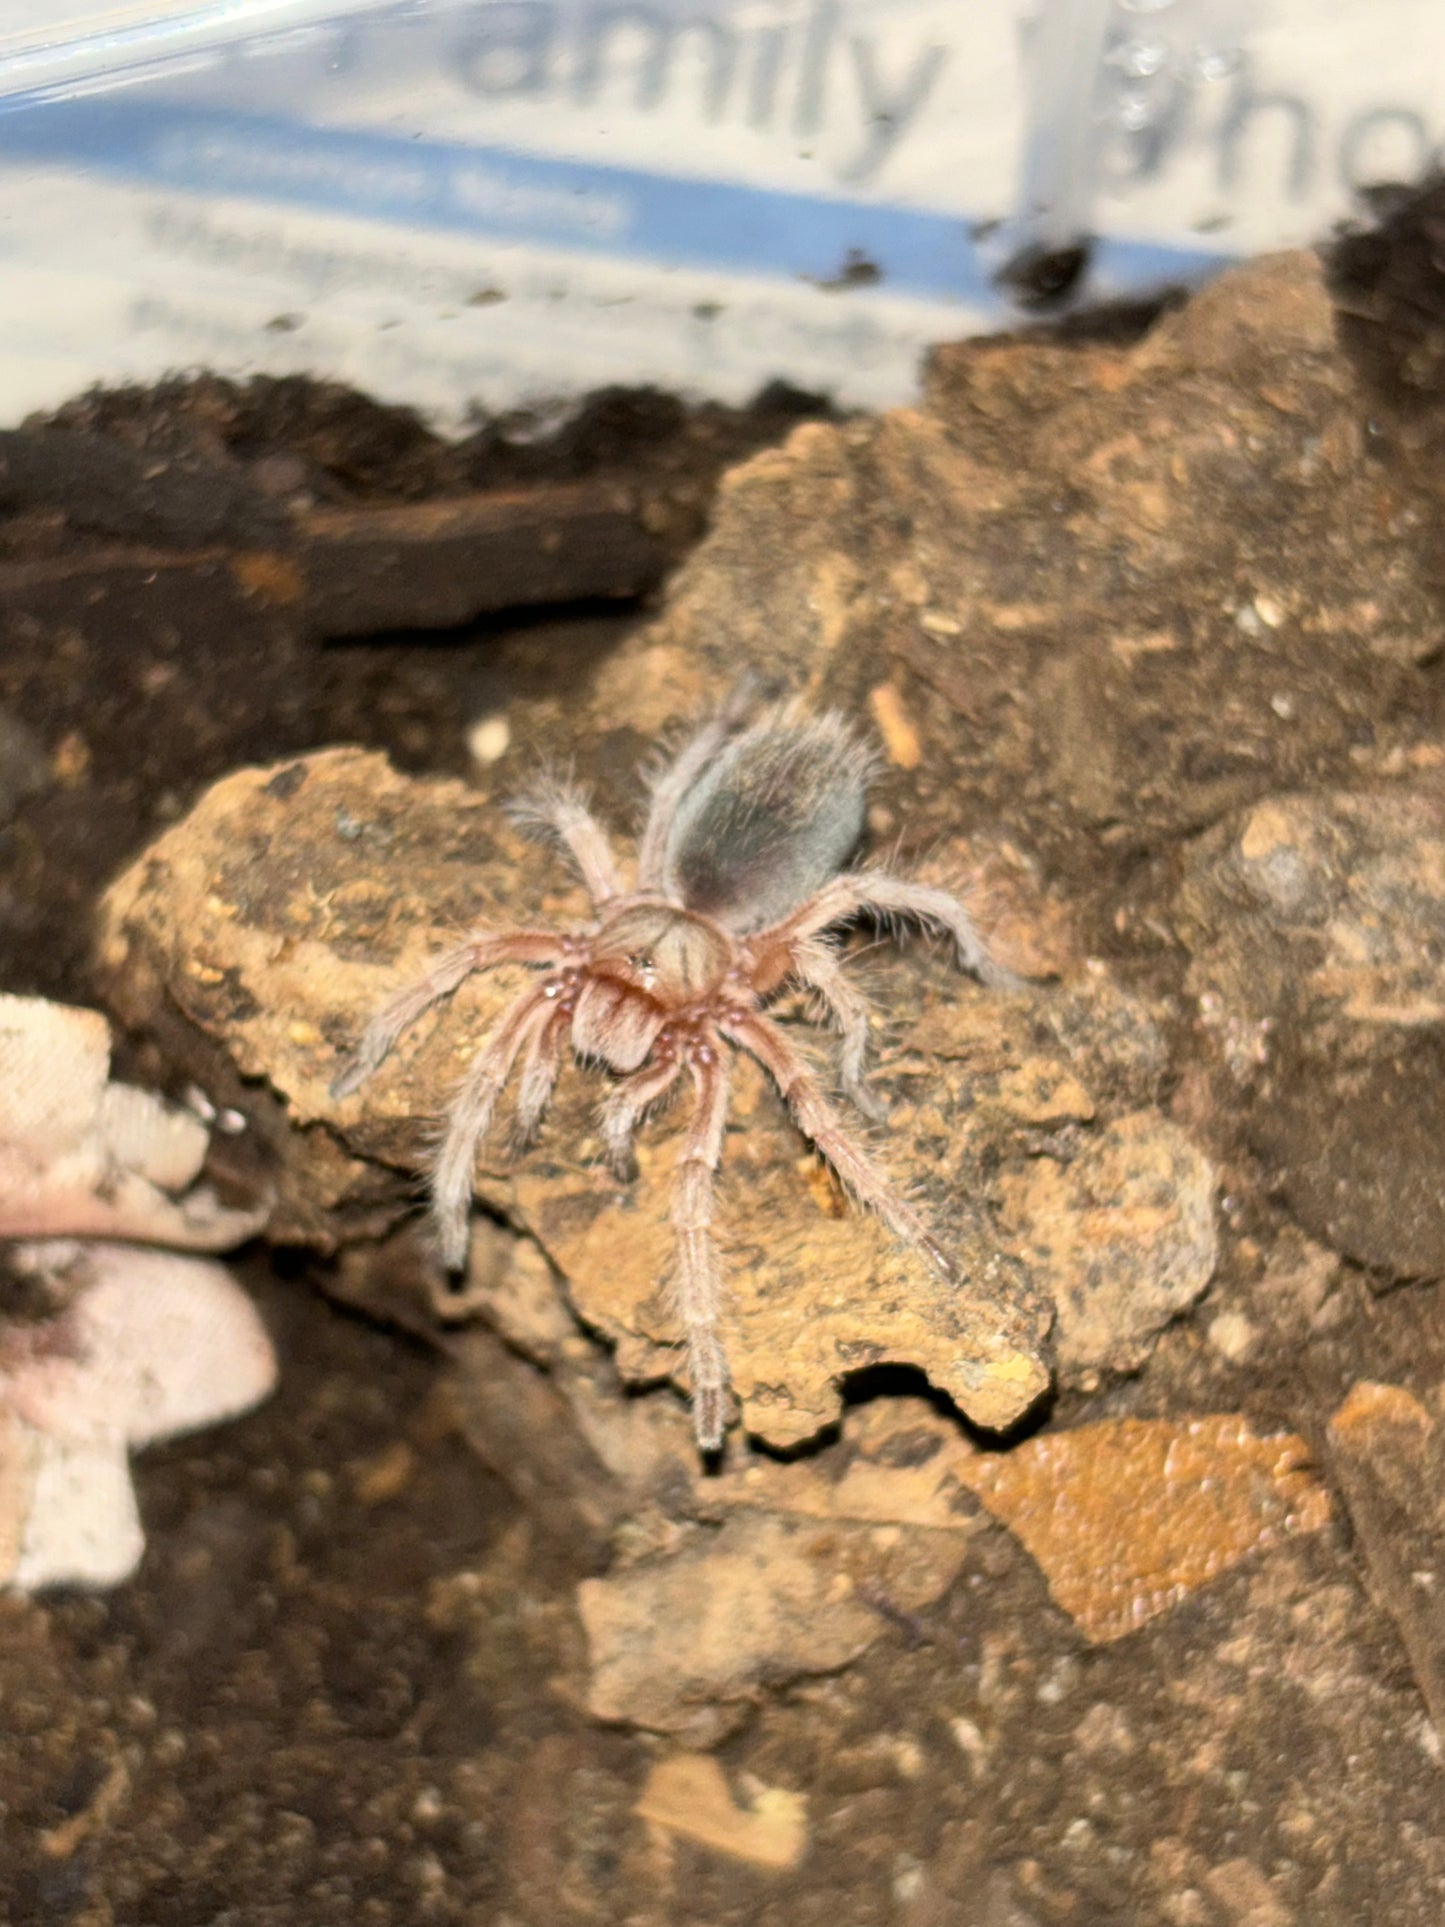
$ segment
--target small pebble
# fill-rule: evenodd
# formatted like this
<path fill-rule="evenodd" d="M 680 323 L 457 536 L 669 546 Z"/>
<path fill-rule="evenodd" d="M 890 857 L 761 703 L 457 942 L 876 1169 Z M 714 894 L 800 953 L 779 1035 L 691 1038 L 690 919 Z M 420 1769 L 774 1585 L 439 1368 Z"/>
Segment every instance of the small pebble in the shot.
<path fill-rule="evenodd" d="M 510 723 L 504 714 L 494 712 L 480 716 L 469 727 L 466 738 L 469 755 L 480 765 L 489 766 L 500 760 L 510 745 Z"/>
<path fill-rule="evenodd" d="M 1256 1329 L 1249 1319 L 1241 1313 L 1226 1311 L 1219 1314 L 1210 1321 L 1207 1333 L 1210 1345 L 1230 1363 L 1241 1363 L 1253 1348 L 1257 1334 Z"/>

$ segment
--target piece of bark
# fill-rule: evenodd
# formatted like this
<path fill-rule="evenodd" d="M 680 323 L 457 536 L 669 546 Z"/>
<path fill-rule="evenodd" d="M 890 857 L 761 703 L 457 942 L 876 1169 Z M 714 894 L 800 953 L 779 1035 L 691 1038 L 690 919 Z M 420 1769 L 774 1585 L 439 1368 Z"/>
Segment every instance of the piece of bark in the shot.
<path fill-rule="evenodd" d="M 670 557 L 664 543 L 647 530 L 627 490 L 615 483 L 585 481 L 381 508 L 313 510 L 298 519 L 295 561 L 301 580 L 306 624 L 311 633 L 339 638 L 391 629 L 452 627 L 501 608 L 636 597 L 657 584 Z"/>
<path fill-rule="evenodd" d="M 128 581 L 220 572 L 231 577 L 245 596 L 311 637 L 338 638 L 396 630 L 450 628 L 504 608 L 635 598 L 656 586 L 673 555 L 665 540 L 650 532 L 628 492 L 616 483 L 586 482 L 471 495 L 418 504 L 315 510 L 228 544 L 162 546 L 149 528 L 143 547 L 101 546 L 0 564 L 0 612 L 24 613 L 68 594 L 78 607 Z"/>

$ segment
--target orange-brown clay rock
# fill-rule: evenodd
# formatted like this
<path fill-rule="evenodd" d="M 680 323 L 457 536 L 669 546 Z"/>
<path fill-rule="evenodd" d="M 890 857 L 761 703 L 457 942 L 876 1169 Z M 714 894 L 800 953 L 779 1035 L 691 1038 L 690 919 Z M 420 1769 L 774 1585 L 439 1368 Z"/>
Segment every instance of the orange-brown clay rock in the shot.
<path fill-rule="evenodd" d="M 1022 1541 L 1042 1568 L 1054 1598 L 1093 1642 L 1126 1636 L 1259 1548 L 1324 1525 L 1330 1516 L 1329 1496 L 1307 1469 L 1308 1447 L 1295 1435 L 1257 1436 L 1237 1414 L 1187 1420 L 1111 1420 L 1033 1438 L 1007 1454 L 977 1455 L 958 1475 Z"/>

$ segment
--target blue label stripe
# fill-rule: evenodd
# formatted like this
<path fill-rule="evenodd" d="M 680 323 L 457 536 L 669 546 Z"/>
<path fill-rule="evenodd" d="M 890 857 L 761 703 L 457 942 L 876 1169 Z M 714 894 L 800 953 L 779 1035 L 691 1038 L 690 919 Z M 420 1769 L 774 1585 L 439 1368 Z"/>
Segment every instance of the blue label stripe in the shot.
<path fill-rule="evenodd" d="M 21 107 L 0 116 L 0 161 L 62 164 L 99 174 L 206 195 L 223 194 L 478 236 L 741 273 L 830 280 L 858 258 L 876 267 L 887 289 L 980 306 L 997 306 L 998 298 L 965 219 L 918 209 L 766 190 L 744 184 L 688 179 L 491 148 L 319 127 L 288 119 L 191 108 L 133 97 Z M 1115 241 L 1108 245 L 1108 281 L 1125 288 L 1198 280 L 1227 262 L 1222 255 Z"/>

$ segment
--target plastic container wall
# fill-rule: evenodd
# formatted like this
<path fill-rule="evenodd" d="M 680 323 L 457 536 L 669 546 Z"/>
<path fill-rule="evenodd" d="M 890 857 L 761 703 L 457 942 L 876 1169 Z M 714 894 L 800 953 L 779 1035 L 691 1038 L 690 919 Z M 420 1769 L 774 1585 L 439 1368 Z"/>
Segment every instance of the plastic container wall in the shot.
<path fill-rule="evenodd" d="M 866 406 L 905 399 L 931 341 L 1012 324 L 1022 306 L 1134 294 L 1198 280 L 1238 253 L 1317 237 L 1378 180 L 1413 178 L 1438 149 L 1445 116 L 1445 15 L 1421 0 L 1315 9 L 1305 0 L 1049 0 L 1034 13 L 1006 0 L 443 0 L 339 8 L 305 0 L 65 8 L 24 1 L 0 36 L 0 248 L 9 298 L 0 311 L 0 418 L 12 420 L 88 387 L 202 366 L 237 375 L 302 371 L 351 382 L 456 427 L 472 412 L 554 403 L 606 382 L 645 382 L 740 402 L 775 378 Z"/>

